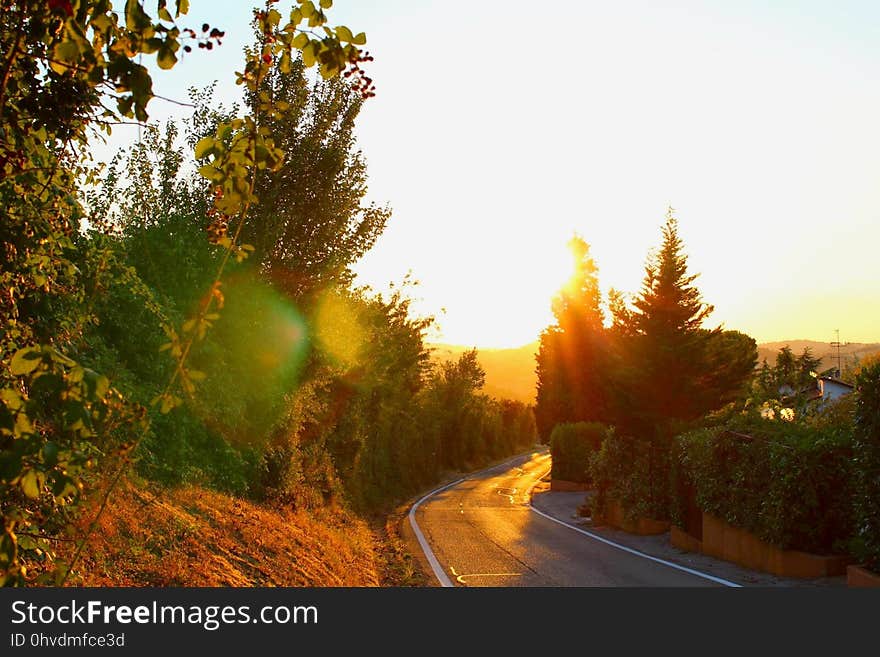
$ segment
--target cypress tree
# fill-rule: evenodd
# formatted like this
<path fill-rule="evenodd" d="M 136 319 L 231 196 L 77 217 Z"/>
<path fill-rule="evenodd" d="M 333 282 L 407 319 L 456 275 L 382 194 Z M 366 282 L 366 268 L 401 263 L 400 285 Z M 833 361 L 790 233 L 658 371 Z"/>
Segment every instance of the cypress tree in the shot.
<path fill-rule="evenodd" d="M 574 259 L 574 274 L 554 299 L 552 307 L 556 322 L 542 333 L 537 358 L 537 383 L 536 417 L 539 434 L 546 440 L 554 426 L 561 422 L 588 421 L 607 421 L 607 348 L 596 265 L 590 253 L 590 247 L 580 236 L 574 236 L 568 245 Z"/>

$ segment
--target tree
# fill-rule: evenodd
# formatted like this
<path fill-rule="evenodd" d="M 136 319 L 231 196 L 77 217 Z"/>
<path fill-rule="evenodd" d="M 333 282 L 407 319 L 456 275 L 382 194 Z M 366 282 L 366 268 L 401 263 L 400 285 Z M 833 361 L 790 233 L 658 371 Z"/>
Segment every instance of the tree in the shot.
<path fill-rule="evenodd" d="M 224 33 L 207 25 L 201 35 L 176 23 L 189 7 L 189 0 L 175 0 L 173 17 L 166 0 L 157 0 L 157 19 L 150 17 L 138 0 L 128 0 L 120 17 L 106 0 L 59 1 L 0 0 L 0 38 L 3 74 L 0 78 L 0 197 L 5 215 L 0 227 L 0 279 L 4 292 L 0 301 L 0 491 L 0 583 L 26 583 L 23 555 L 52 556 L 55 546 L 47 539 L 19 547 L 16 531 L 51 537 L 84 487 L 84 470 L 97 455 L 115 454 L 123 459 L 104 491 L 103 510 L 128 461 L 127 456 L 146 434 L 143 409 L 133 407 L 99 374 L 76 362 L 85 325 L 91 320 L 86 282 L 77 262 L 89 261 L 91 244 L 78 238 L 85 212 L 77 198 L 77 184 L 94 182 L 96 174 L 84 153 L 90 134 L 124 120 L 147 121 L 147 104 L 154 97 L 150 72 L 138 59 L 154 53 L 160 70 L 174 67 L 179 50 L 190 51 L 193 45 L 210 50 Z M 271 1 L 254 15 L 262 36 L 259 50 L 248 55 L 238 82 L 257 88 L 271 67 L 289 70 L 293 52 L 302 52 L 307 64 L 317 64 L 325 78 L 354 71 L 359 90 L 369 96 L 372 85 L 357 66 L 367 59 L 359 48 L 366 39 L 341 25 L 315 37 L 312 28 L 324 26 L 328 17 L 309 0 L 297 0 L 286 23 Z M 252 202 L 255 172 L 280 165 L 278 149 L 250 116 L 225 125 L 223 135 L 202 138 L 196 145 L 197 156 L 211 158 L 200 171 L 212 182 L 212 212 L 218 226 L 244 215 Z M 166 411 L 177 404 L 173 389 L 193 390 L 187 360 L 192 344 L 209 326 L 223 268 L 219 266 L 206 303 L 179 334 L 168 327 L 175 367 L 159 402 Z M 227 256 L 244 257 L 236 231 L 218 236 Z M 57 570 L 63 584 L 97 522 L 95 517 L 67 568 Z M 136 439 L 114 440 L 113 433 L 126 424 Z M 260 110 L 283 112 L 268 99 Z"/>
<path fill-rule="evenodd" d="M 253 259 L 270 280 L 292 298 L 309 302 L 322 289 L 350 283 L 353 276 L 349 267 L 370 249 L 384 229 L 391 212 L 388 208 L 364 203 L 367 187 L 366 161 L 356 145 L 353 129 L 364 100 L 350 81 L 337 78 L 309 83 L 302 60 L 295 60 L 288 74 L 275 72 L 267 77 L 259 90 L 248 95 L 247 103 L 258 114 L 262 97 L 270 96 L 277 102 L 290 106 L 284 117 L 262 116 L 261 121 L 271 132 L 277 146 L 285 152 L 285 160 L 282 166 L 259 177 L 256 188 L 260 203 L 252 208 L 243 230 L 243 240 L 255 247 Z"/>
<path fill-rule="evenodd" d="M 649 256 L 640 293 L 631 310 L 619 303 L 614 306 L 621 359 L 620 368 L 620 393 L 616 397 L 616 423 L 628 432 L 650 439 L 669 437 L 670 429 L 677 423 L 691 421 L 725 404 L 742 389 L 755 366 L 757 350 L 753 339 L 735 332 L 724 332 L 719 328 L 708 330 L 701 327 L 714 308 L 705 302 L 694 282 L 698 275 L 688 273 L 687 258 L 678 230 L 678 224 L 670 207 L 662 231 L 663 240 L 659 251 Z"/>
<path fill-rule="evenodd" d="M 776 356 L 774 371 L 774 376 L 777 389 L 787 386 L 793 389 L 796 384 L 797 372 L 797 364 L 796 359 L 790 346 L 784 345 Z"/>
<path fill-rule="evenodd" d="M 556 322 L 542 332 L 536 364 L 537 384 L 536 418 L 539 434 L 547 440 L 553 427 L 560 422 L 607 421 L 607 395 L 609 380 L 606 337 L 596 265 L 590 254 L 589 245 L 577 234 L 568 243 L 574 262 L 574 274 L 553 300 L 552 308 Z"/>
<path fill-rule="evenodd" d="M 815 376 L 821 365 L 821 358 L 814 357 L 810 347 L 805 347 L 801 355 L 798 356 L 795 362 L 796 374 L 796 382 L 799 391 L 805 388 L 813 386 Z"/>
<path fill-rule="evenodd" d="M 460 468 L 466 465 L 480 450 L 476 442 L 482 438 L 477 422 L 483 413 L 483 402 L 479 393 L 485 381 L 485 372 L 479 363 L 476 348 L 464 353 L 455 361 L 442 362 L 436 369 L 429 380 L 426 403 L 431 429 L 434 433 L 438 459 L 445 467 Z"/>
<path fill-rule="evenodd" d="M 800 355 L 795 356 L 790 346 L 786 345 L 781 347 L 776 355 L 774 367 L 770 368 L 765 359 L 756 381 L 758 391 L 761 396 L 770 399 L 777 399 L 781 397 L 799 396 L 814 389 L 816 372 L 820 368 L 821 359 L 813 356 L 810 348 L 806 346 Z"/>

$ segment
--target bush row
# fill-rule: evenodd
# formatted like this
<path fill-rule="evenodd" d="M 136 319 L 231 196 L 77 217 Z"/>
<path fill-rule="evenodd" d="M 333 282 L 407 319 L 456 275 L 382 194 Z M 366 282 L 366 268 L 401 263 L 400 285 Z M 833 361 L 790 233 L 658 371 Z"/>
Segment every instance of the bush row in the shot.
<path fill-rule="evenodd" d="M 788 421 L 762 417 L 760 408 L 726 412 L 704 420 L 703 425 L 667 440 L 646 441 L 618 434 L 611 428 L 594 425 L 559 425 L 553 432 L 554 474 L 594 483 L 597 493 L 594 505 L 601 506 L 609 499 L 618 501 L 630 517 L 641 516 L 672 521 L 686 528 L 694 513 L 707 512 L 780 547 L 816 553 L 849 553 L 875 570 L 880 570 L 880 364 L 861 372 L 856 394 Z M 601 436 L 601 445 L 596 447 L 595 436 Z"/>
<path fill-rule="evenodd" d="M 875 572 L 880 572 L 880 361 L 862 371 L 857 380 L 858 395 L 856 403 L 855 450 L 855 511 L 857 530 L 853 545 L 853 554 Z"/>
<path fill-rule="evenodd" d="M 753 426 L 747 435 L 723 426 L 702 429 L 679 436 L 675 443 L 674 474 L 686 488 L 692 487 L 697 505 L 700 509 L 748 531 L 774 545 L 823 554 L 845 551 L 854 531 L 853 487 L 854 479 L 852 433 L 763 420 L 763 426 Z M 671 513 L 676 522 L 681 523 L 686 513 L 685 500 L 676 495 Z"/>
<path fill-rule="evenodd" d="M 608 429 L 604 424 L 594 422 L 558 423 L 552 431 L 550 437 L 550 445 L 552 461 L 552 468 L 551 475 L 553 479 L 570 481 L 580 483 L 589 483 L 591 479 L 589 471 L 589 462 L 593 455 L 599 451 Z"/>

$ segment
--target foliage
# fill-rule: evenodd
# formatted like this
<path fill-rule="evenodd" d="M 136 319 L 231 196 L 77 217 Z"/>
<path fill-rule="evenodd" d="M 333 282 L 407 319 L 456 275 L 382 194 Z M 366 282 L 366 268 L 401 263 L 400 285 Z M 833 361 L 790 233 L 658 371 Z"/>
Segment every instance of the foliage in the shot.
<path fill-rule="evenodd" d="M 640 440 L 610 431 L 598 452 L 594 454 L 590 462 L 589 472 L 597 491 L 593 508 L 603 509 L 611 499 L 619 503 L 629 519 L 643 517 L 664 520 L 670 517 L 670 498 L 669 485 L 670 461 L 669 450 L 653 441 Z"/>
<path fill-rule="evenodd" d="M 335 233 L 327 229 L 322 237 L 300 245 L 299 258 L 276 262 L 274 271 L 253 261 L 231 265 L 223 287 L 223 311 L 208 334 L 194 347 L 190 362 L 207 375 L 188 403 L 167 417 L 153 412 L 154 430 L 143 440 L 139 472 L 165 483 L 195 483 L 304 509 L 347 500 L 366 510 L 384 507 L 434 482 L 446 467 L 467 467 L 530 445 L 535 437 L 532 410 L 523 405 L 486 399 L 477 393 L 483 382 L 475 353 L 432 375 L 423 335 L 432 320 L 412 317 L 404 287 L 386 298 L 348 287 L 348 276 L 308 276 L 315 282 L 302 299 L 302 289 L 284 282 L 303 279 L 311 262 L 332 245 Z M 115 161 L 116 176 L 95 196 L 117 211 L 112 220 L 122 229 L 112 244 L 115 253 L 134 269 L 165 318 L 186 317 L 211 285 L 202 272 L 218 263 L 218 249 L 199 238 L 204 222 L 197 204 L 208 195 L 187 172 L 187 157 L 173 147 L 172 136 L 184 132 L 197 140 L 228 112 L 210 103 L 210 90 L 198 94 L 195 116 L 182 130 L 172 125 L 146 131 L 143 143 Z M 143 321 L 136 331 L 125 331 L 125 322 L 138 306 L 122 288 L 109 287 L 97 302 L 100 321 L 89 342 L 107 344 L 106 362 L 118 379 L 132 382 L 131 395 L 148 400 L 168 377 L 167 364 L 144 354 L 143 345 L 166 342 L 161 321 Z M 292 115 L 314 106 L 321 87 L 308 87 L 289 104 Z M 445 463 L 437 459 L 441 439 L 451 451 L 460 447 L 468 454 Z M 332 192 L 303 178 L 303 193 L 320 200 Z M 467 394 L 439 394 L 458 387 L 464 381 Z M 354 180 L 340 179 L 338 186 L 357 186 Z M 347 104 L 338 104 L 333 111 L 346 112 Z M 300 221 L 287 214 L 285 222 Z"/>
<path fill-rule="evenodd" d="M 733 418 L 725 424 L 693 431 L 677 438 L 676 460 L 680 473 L 695 489 L 697 506 L 704 510 L 777 546 L 819 553 L 827 553 L 843 550 L 854 529 L 852 508 L 854 448 L 851 417 L 845 415 L 828 418 L 817 417 L 788 422 L 762 418 L 755 409 Z"/>
<path fill-rule="evenodd" d="M 173 18 L 165 0 L 157 1 L 157 21 L 148 15 L 139 1 L 129 0 L 120 18 L 105 0 L 75 2 L 0 2 L 0 39 L 3 55 L 0 85 L 0 193 L 5 215 L 0 227 L 3 299 L 0 303 L 0 344 L 2 416 L 13 423 L 2 436 L 3 535 L 0 541 L 0 564 L 3 583 L 26 583 L 23 560 L 49 554 L 44 542 L 62 527 L 67 508 L 85 482 L 81 466 L 98 456 L 119 455 L 122 463 L 106 488 L 99 516 L 128 461 L 128 454 L 148 435 L 142 412 L 124 401 L 103 377 L 72 359 L 89 351 L 85 328 L 93 321 L 93 301 L 108 282 L 107 245 L 82 239 L 84 211 L 76 197 L 77 182 L 94 183 L 96 176 L 81 153 L 92 129 L 106 129 L 122 119 L 147 120 L 146 106 L 153 96 L 151 75 L 136 59 L 142 54 L 154 54 L 161 70 L 174 66 L 178 50 L 191 51 L 190 42 L 208 50 L 223 37 L 222 31 L 205 26 L 200 35 L 175 23 L 188 10 L 188 0 L 176 0 Z M 246 215 L 253 197 L 253 179 L 257 171 L 281 164 L 282 155 L 252 117 L 232 120 L 218 137 L 195 145 L 199 154 L 209 156 L 216 241 L 226 250 L 206 299 L 179 333 L 166 324 L 175 363 L 167 383 L 155 397 L 165 412 L 178 403 L 174 383 L 191 395 L 201 374 L 186 366 L 192 347 L 216 318 L 210 307 L 220 299 L 219 278 L 227 257 L 243 258 L 248 251 L 224 232 L 230 218 Z M 254 14 L 261 36 L 260 47 L 249 55 L 238 82 L 256 89 L 273 64 L 288 70 L 293 51 L 302 51 L 306 65 L 318 64 L 324 77 L 354 70 L 358 88 L 368 96 L 372 85 L 358 67 L 367 58 L 358 47 L 366 38 L 343 27 L 325 28 L 326 15 L 309 0 L 298 0 L 287 23 L 273 7 Z M 71 559 L 75 563 L 98 518 L 94 519 Z M 260 112 L 284 111 L 268 100 L 261 105 Z M 18 541 L 23 529 L 41 543 Z M 76 263 L 95 264 L 92 277 Z M 128 437 L 122 442 L 115 438 L 125 424 Z M 310 28 L 324 27 L 324 37 L 314 36 Z M 59 581 L 64 582 L 68 571 L 61 567 Z M 135 296 L 144 291 L 133 280 Z"/>
<path fill-rule="evenodd" d="M 865 562 L 867 566 L 876 572 L 880 572 L 880 363 L 875 363 L 862 368 L 857 378 L 857 402 L 855 418 L 855 443 L 854 447 L 856 476 L 855 483 L 855 511 L 857 527 L 853 550 L 856 556 Z"/>
<path fill-rule="evenodd" d="M 662 232 L 663 240 L 659 249 L 649 255 L 641 290 L 631 306 L 620 292 L 612 290 L 607 298 L 612 324 L 605 328 L 595 266 L 586 243 L 577 237 L 572 242 L 577 272 L 554 301 L 555 322 L 542 333 L 537 362 L 538 383 L 536 413 L 539 432 L 544 437 L 559 423 L 583 420 L 604 422 L 615 427 L 592 458 L 589 473 L 597 487 L 600 506 L 610 497 L 621 503 L 628 515 L 667 519 L 672 511 L 670 489 L 672 436 L 696 424 L 705 415 L 719 411 L 746 397 L 758 354 L 754 339 L 739 332 L 703 328 L 703 323 L 712 311 L 694 284 L 698 275 L 690 274 L 676 219 L 670 208 Z M 572 465 L 571 477 L 583 476 Z"/>
<path fill-rule="evenodd" d="M 306 302 L 323 289 L 350 284 L 353 277 L 349 266 L 370 249 L 383 230 L 391 210 L 363 202 L 367 190 L 365 157 L 356 147 L 352 128 L 365 100 L 347 81 L 336 78 L 310 84 L 302 60 L 295 60 L 287 74 L 275 72 L 267 76 L 258 90 L 247 95 L 248 104 L 273 136 L 274 142 L 285 154 L 284 162 L 277 170 L 267 172 L 258 179 L 255 192 L 262 202 L 253 208 L 243 227 L 242 239 L 255 247 L 253 258 L 270 281 L 291 298 Z M 282 115 L 260 115 L 261 97 L 289 105 L 289 110 Z"/>
<path fill-rule="evenodd" d="M 536 417 L 540 435 L 547 440 L 557 423 L 580 421 L 608 421 L 608 397 L 611 377 L 607 338 L 600 306 L 601 300 L 597 276 L 597 268 L 590 254 L 589 245 L 577 235 L 568 244 L 574 258 L 575 272 L 553 301 L 555 323 L 542 332 L 537 357 L 537 374 Z"/>
<path fill-rule="evenodd" d="M 647 439 L 667 441 L 677 425 L 697 419 L 706 413 L 721 407 L 741 395 L 753 371 L 757 353 L 754 340 L 740 333 L 704 329 L 701 325 L 714 308 L 703 302 L 700 291 L 693 285 L 697 275 L 688 273 L 686 256 L 676 220 L 670 208 L 663 230 L 663 241 L 660 249 L 648 259 L 641 291 L 630 310 L 618 296 L 612 305 L 618 360 L 619 391 L 615 396 L 615 422 L 624 432 Z"/>
<path fill-rule="evenodd" d="M 552 463 L 551 478 L 584 483 L 591 481 L 589 467 L 592 456 L 600 450 L 602 442 L 608 432 L 608 427 L 599 423 L 578 422 L 557 424 L 554 428 L 550 438 L 550 444 Z"/>
<path fill-rule="evenodd" d="M 821 359 L 813 356 L 810 348 L 806 347 L 800 355 L 795 356 L 790 347 L 786 345 L 781 348 L 776 356 L 775 363 L 771 369 L 765 359 L 760 368 L 753 384 L 753 397 L 757 400 L 775 399 L 781 396 L 785 397 L 796 404 L 802 406 L 816 387 L 815 377 L 821 363 Z"/>

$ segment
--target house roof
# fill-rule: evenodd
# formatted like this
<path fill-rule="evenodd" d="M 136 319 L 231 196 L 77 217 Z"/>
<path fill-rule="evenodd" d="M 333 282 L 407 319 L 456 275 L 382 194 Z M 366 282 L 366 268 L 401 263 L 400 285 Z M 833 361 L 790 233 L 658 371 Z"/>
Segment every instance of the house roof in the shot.
<path fill-rule="evenodd" d="M 822 392 L 817 388 L 813 389 L 809 389 L 801 392 L 808 393 L 806 399 L 808 401 L 810 401 L 822 398 Z"/>
<path fill-rule="evenodd" d="M 840 385 L 852 389 L 856 387 L 852 385 L 837 378 L 829 376 L 820 376 L 819 379 Z"/>

